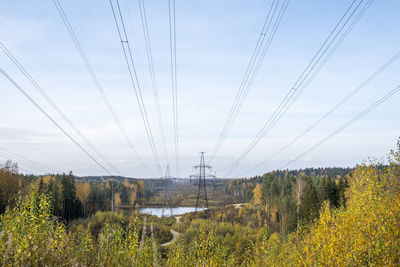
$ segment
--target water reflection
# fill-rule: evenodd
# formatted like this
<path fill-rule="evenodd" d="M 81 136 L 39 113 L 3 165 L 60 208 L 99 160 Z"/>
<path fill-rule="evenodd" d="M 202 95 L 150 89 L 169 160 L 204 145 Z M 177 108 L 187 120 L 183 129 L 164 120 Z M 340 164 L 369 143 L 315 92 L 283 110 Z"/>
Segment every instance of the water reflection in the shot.
<path fill-rule="evenodd" d="M 161 217 L 163 208 L 159 207 L 147 207 L 143 208 L 140 208 L 139 211 L 140 212 L 142 213 L 155 215 L 159 217 Z M 193 212 L 195 211 L 195 207 L 176 207 L 172 208 L 172 213 L 174 216 L 177 215 L 181 215 L 187 213 Z M 202 208 L 198 208 L 198 211 L 205 210 Z"/>

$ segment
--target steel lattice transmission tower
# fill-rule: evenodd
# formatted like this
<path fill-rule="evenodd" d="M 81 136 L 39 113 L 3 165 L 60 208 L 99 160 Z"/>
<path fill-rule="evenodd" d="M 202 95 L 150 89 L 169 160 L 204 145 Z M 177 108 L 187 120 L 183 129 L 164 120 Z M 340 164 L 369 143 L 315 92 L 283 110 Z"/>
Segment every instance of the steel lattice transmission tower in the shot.
<path fill-rule="evenodd" d="M 171 190 L 170 186 L 172 182 L 170 175 L 169 165 L 167 165 L 166 173 L 164 177 L 162 178 L 164 194 L 162 214 L 162 217 L 168 216 L 172 216 L 173 215 L 172 211 L 172 207 Z"/>
<path fill-rule="evenodd" d="M 208 201 L 206 187 L 206 178 L 215 178 L 215 176 L 210 174 L 205 173 L 207 168 L 210 172 L 212 168 L 212 167 L 208 165 L 205 164 L 204 155 L 205 152 L 200 152 L 201 156 L 200 160 L 200 164 L 195 166 L 194 167 L 195 170 L 198 170 L 198 173 L 195 175 L 193 175 L 190 177 L 198 179 L 198 193 L 196 203 L 196 207 L 195 211 L 196 213 L 199 207 L 199 202 L 202 197 L 205 202 L 205 208 L 208 209 Z"/>

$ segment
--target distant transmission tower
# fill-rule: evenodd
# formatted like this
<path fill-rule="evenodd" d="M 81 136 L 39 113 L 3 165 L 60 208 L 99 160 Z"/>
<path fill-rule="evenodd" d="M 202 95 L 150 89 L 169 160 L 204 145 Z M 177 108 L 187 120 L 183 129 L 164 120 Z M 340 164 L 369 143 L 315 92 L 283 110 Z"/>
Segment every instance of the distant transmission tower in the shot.
<path fill-rule="evenodd" d="M 167 165 L 166 173 L 162 180 L 164 187 L 163 189 L 164 191 L 163 207 L 162 212 L 162 217 L 168 217 L 173 215 L 172 210 L 171 190 L 170 186 L 172 181 L 170 175 L 169 165 Z"/>
<path fill-rule="evenodd" d="M 212 167 L 205 164 L 204 157 L 204 153 L 206 152 L 200 152 L 201 155 L 200 164 L 193 167 L 196 171 L 198 168 L 198 172 L 196 175 L 190 176 L 198 179 L 198 193 L 196 203 L 196 207 L 195 211 L 196 213 L 199 207 L 199 201 L 202 197 L 205 202 L 205 208 L 208 209 L 208 201 L 206 189 L 206 178 L 215 178 L 215 176 L 210 174 L 206 174 L 206 170 L 207 168 L 210 172 Z"/>

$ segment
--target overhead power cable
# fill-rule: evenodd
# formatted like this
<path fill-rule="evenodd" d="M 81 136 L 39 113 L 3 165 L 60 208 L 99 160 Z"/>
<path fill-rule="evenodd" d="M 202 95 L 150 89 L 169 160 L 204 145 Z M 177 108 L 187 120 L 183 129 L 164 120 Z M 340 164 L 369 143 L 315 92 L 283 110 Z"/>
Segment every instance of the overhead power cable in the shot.
<path fill-rule="evenodd" d="M 18 165 L 18 170 L 27 173 L 43 174 L 43 170 L 37 168 L 26 162 L 23 162 L 12 159 L 12 161 L 17 163 Z M 0 152 L 0 157 L 2 157 L 3 158 L 5 162 L 9 160 L 10 160 L 10 156 L 6 154 L 4 154 Z M 21 165 L 24 166 L 22 169 Z M 0 163 L 0 168 L 1 166 L 1 161 Z M 31 171 L 28 171 L 29 170 Z"/>
<path fill-rule="evenodd" d="M 25 148 L 29 148 L 29 150 L 35 153 L 39 153 L 41 156 L 41 158 L 45 158 L 48 160 L 51 158 L 43 153 L 43 150 L 34 145 L 35 144 L 25 142 L 23 141 L 19 138 L 17 138 L 17 135 L 8 133 L 7 131 L 0 130 L 0 135 L 4 136 L 15 141 L 13 144 L 17 143 L 19 145 L 23 145 L 25 150 Z M 55 170 L 51 169 L 51 171 L 55 172 Z"/>
<path fill-rule="evenodd" d="M 173 103 L 173 122 L 174 134 L 175 156 L 175 162 L 176 176 L 179 177 L 179 133 L 178 107 L 177 86 L 177 68 L 176 45 L 176 15 L 175 0 L 168 0 L 169 8 L 168 6 L 169 22 L 170 48 L 170 59 L 171 79 L 171 83 Z"/>
<path fill-rule="evenodd" d="M 30 160 L 26 158 L 4 148 L 0 148 L 0 152 L 4 155 L 4 153 L 8 154 L 19 159 L 21 161 L 20 163 L 28 166 L 35 169 L 45 173 L 56 173 L 58 172 L 54 170 L 37 162 Z"/>
<path fill-rule="evenodd" d="M 374 0 L 369 0 L 366 5 L 363 6 L 361 10 L 357 15 L 350 25 L 344 32 L 336 43 L 326 56 L 321 62 L 315 70 L 307 81 L 303 85 L 299 91 L 291 100 L 289 104 L 285 107 L 284 112 L 280 112 L 279 116 L 271 127 L 273 127 L 280 119 L 291 106 L 298 98 L 306 88 L 314 79 L 334 53 L 343 41 L 354 27 L 361 18 L 366 11 L 370 6 Z"/>
<path fill-rule="evenodd" d="M 92 160 L 102 169 L 107 173 L 112 176 L 112 173 L 89 152 L 76 141 L 66 130 L 62 127 L 35 101 L 34 101 L 32 97 L 28 94 L 1 68 L 0 67 L 0 72 L 7 80 L 13 84 L 15 88 L 19 91 L 37 108 L 60 130 L 85 154 Z"/>
<path fill-rule="evenodd" d="M 102 98 L 106 105 L 108 110 L 118 127 L 129 147 L 141 165 L 150 175 L 154 177 L 154 175 L 148 168 L 143 161 L 121 123 L 119 118 L 116 113 L 109 100 L 88 59 L 85 52 L 82 47 L 70 23 L 68 18 L 65 13 L 63 8 L 59 1 L 60 0 L 52 0 L 57 9 L 67 30 L 73 41 L 75 46 L 77 49 L 86 67 L 89 72 L 94 83 L 97 89 L 101 93 Z"/>
<path fill-rule="evenodd" d="M 157 83 L 156 81 L 154 67 L 150 37 L 148 28 L 147 17 L 146 13 L 145 4 L 143 0 L 138 0 L 141 18 L 142 27 L 144 36 L 145 43 L 149 69 L 151 80 L 156 109 L 157 114 L 157 118 L 160 130 L 164 151 L 166 156 L 167 166 L 169 165 L 169 155 L 168 150 L 166 145 L 166 141 L 160 105 L 158 95 Z"/>
<path fill-rule="evenodd" d="M 132 52 L 128 38 L 124 21 L 122 12 L 118 0 L 109 0 L 112 12 L 121 44 L 124 56 L 127 66 L 130 78 L 138 105 L 148 139 L 152 152 L 157 169 L 161 178 L 162 175 L 162 170 L 154 140 L 150 125 L 148 119 L 148 117 L 143 98 L 135 66 Z"/>
<path fill-rule="evenodd" d="M 364 1 L 354 0 L 324 42 L 302 73 L 298 78 L 271 116 L 267 120 L 254 138 L 237 160 L 232 164 L 227 174 L 227 175 L 239 165 L 248 154 L 258 143 L 265 135 L 280 119 L 286 112 L 294 102 L 310 83 L 343 41 L 348 34 L 373 2 L 373 0 L 369 0 L 366 4 L 362 5 Z"/>
<path fill-rule="evenodd" d="M 208 163 L 211 163 L 217 153 L 223 144 L 229 133 L 241 109 L 246 98 L 263 63 L 265 56 L 270 46 L 286 10 L 290 0 L 279 1 L 281 0 L 274 0 L 269 9 L 258 39 L 243 77 L 234 101 L 218 140 L 214 148 Z"/>
<path fill-rule="evenodd" d="M 37 82 L 33 78 L 20 63 L 7 48 L 1 41 L 0 44 L 0 48 L 13 63 L 42 96 L 53 108 L 63 119 L 86 144 L 111 168 L 117 173 L 121 174 L 105 157 L 102 153 L 98 151 L 94 145 L 90 142 L 72 122 L 58 106 L 47 94 Z"/>
<path fill-rule="evenodd" d="M 400 52 L 398 52 L 387 61 L 379 68 L 366 79 L 358 86 L 348 94 L 327 112 L 321 116 L 318 120 L 313 123 L 302 132 L 294 138 L 288 143 L 269 157 L 252 168 L 242 173 L 248 173 L 260 167 L 266 163 L 296 142 L 302 137 L 309 132 L 318 125 L 324 120 L 331 114 L 344 104 L 350 99 L 357 93 L 364 88 L 373 80 L 380 74 L 385 70 L 400 57 Z"/>
<path fill-rule="evenodd" d="M 393 89 L 385 95 L 379 99 L 370 106 L 361 112 L 346 123 L 333 132 L 305 151 L 292 160 L 282 166 L 280 169 L 284 169 L 285 168 L 289 165 L 296 161 L 316 148 L 333 137 L 341 132 L 346 128 L 367 114 L 381 104 L 394 95 L 400 91 L 400 85 Z"/>

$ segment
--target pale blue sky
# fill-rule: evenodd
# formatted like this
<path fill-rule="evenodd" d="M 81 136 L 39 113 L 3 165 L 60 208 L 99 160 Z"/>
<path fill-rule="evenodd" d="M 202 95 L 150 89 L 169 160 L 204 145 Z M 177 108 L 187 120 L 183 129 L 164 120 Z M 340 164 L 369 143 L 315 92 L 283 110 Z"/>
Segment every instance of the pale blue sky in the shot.
<path fill-rule="evenodd" d="M 181 168 L 180 176 L 188 176 L 199 159 L 199 151 L 212 152 L 237 91 L 271 1 L 267 0 L 186 1 L 176 0 L 178 90 Z M 51 0 L 29 1 L 2 0 L 0 4 L 0 39 L 55 102 L 91 141 L 124 175 L 132 177 L 149 177 L 130 150 L 114 122 L 81 59 L 54 5 Z M 319 74 L 289 111 L 245 159 L 232 175 L 237 175 L 268 157 L 315 121 L 391 57 L 400 50 L 399 17 L 400 1 L 380 1 L 376 0 Z M 212 162 L 215 169 L 223 169 L 237 159 L 287 92 L 348 7 L 352 1 L 308 1 L 292 0 L 283 19 L 248 97 L 225 143 Z M 130 83 L 108 0 L 60 0 L 74 30 L 106 93 L 138 151 L 149 168 L 156 169 Z M 72 170 L 78 175 L 100 175 L 105 173 L 76 147 L 7 81 L 0 76 L 0 147 L 60 171 Z M 371 156 L 381 157 L 394 147 L 400 134 L 399 104 L 400 94 L 395 96 L 335 137 L 289 167 L 296 168 L 327 166 L 351 166 Z M 244 175 L 254 175 L 278 168 L 333 131 L 399 84 L 400 61 L 395 63 L 315 129 L 264 166 Z M 172 102 L 170 81 L 169 54 L 168 0 L 145 0 L 155 69 L 169 153 L 173 154 Z M 157 123 L 137 0 L 120 0 L 128 28 L 143 93 L 163 169 L 166 163 Z M 70 130 L 1 51 L 0 66 L 74 136 Z M 28 172 L 35 171 L 21 164 L 21 169 Z M 6 159 L 0 153 L 0 161 Z"/>

